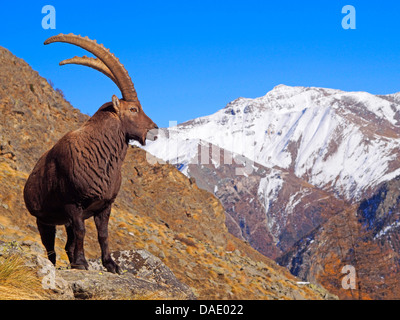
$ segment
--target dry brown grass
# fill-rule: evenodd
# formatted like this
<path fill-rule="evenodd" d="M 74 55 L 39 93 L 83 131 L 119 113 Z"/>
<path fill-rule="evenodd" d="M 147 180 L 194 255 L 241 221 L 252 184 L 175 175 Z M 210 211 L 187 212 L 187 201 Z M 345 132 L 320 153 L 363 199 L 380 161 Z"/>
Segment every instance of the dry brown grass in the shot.
<path fill-rule="evenodd" d="M 17 254 L 12 254 L 6 257 L 5 257 L 0 260 L 0 300 L 37 300 L 46 299 L 46 295 L 39 279 L 36 275 L 35 271 L 24 265 L 23 259 Z"/>

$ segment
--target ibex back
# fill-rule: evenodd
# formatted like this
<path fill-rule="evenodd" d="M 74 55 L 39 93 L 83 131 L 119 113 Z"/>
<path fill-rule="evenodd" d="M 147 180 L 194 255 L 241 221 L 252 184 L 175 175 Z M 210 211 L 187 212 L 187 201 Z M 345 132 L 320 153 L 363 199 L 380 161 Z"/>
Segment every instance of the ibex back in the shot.
<path fill-rule="evenodd" d="M 150 130 L 157 129 L 156 125 L 143 111 L 130 77 L 122 64 L 109 50 L 89 39 L 71 34 L 67 35 L 61 34 L 50 38 L 44 43 L 65 42 L 80 46 L 93 54 L 98 58 L 78 57 L 62 61 L 59 65 L 70 64 L 78 64 L 91 67 L 107 75 L 121 90 L 123 99 L 119 99 L 114 95 L 111 102 L 105 104 L 80 128 L 67 134 L 39 159 L 27 181 L 24 190 L 24 198 L 26 206 L 30 213 L 37 218 L 37 224 L 43 244 L 46 248 L 49 260 L 55 265 L 56 255 L 54 250 L 56 225 L 65 225 L 68 239 L 65 248 L 72 268 L 87 269 L 88 265 L 84 254 L 85 218 L 94 217 L 101 249 L 103 266 L 110 272 L 120 272 L 120 267 L 111 259 L 108 241 L 108 223 L 112 205 L 120 189 L 122 164 L 127 153 L 129 140 L 138 140 L 143 146 Z"/>

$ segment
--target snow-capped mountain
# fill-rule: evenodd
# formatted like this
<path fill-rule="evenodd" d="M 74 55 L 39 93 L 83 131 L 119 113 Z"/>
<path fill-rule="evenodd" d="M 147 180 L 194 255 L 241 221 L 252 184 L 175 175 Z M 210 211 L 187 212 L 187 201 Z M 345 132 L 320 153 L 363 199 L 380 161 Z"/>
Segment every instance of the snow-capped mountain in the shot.
<path fill-rule="evenodd" d="M 392 203 L 400 203 L 400 198 L 389 193 L 382 192 L 387 184 L 398 186 L 400 170 L 400 93 L 388 95 L 374 95 L 364 92 L 346 92 L 338 90 L 318 88 L 292 87 L 279 85 L 262 97 L 254 99 L 239 98 L 214 114 L 162 129 L 159 139 L 146 147 L 147 151 L 157 157 L 176 165 L 184 174 L 195 179 L 198 186 L 216 194 L 226 210 L 226 225 L 232 234 L 248 241 L 255 249 L 288 267 L 291 272 L 307 281 L 314 281 L 325 284 L 338 294 L 342 292 L 338 286 L 337 276 L 344 265 L 353 264 L 354 241 L 362 243 L 357 252 L 358 267 L 367 270 L 365 274 L 376 273 L 376 280 L 360 276 L 363 288 L 374 288 L 382 278 L 396 279 L 400 271 L 399 257 L 397 207 L 391 207 Z M 382 205 L 379 219 L 371 219 L 377 209 L 377 194 L 384 194 L 391 205 Z M 374 266 L 389 259 L 394 263 L 374 271 Z M 368 239 L 368 228 L 374 228 L 374 234 Z M 381 297 L 387 293 L 381 290 L 375 295 Z M 383 251 L 385 255 L 374 254 Z M 373 294 L 363 292 L 367 297 Z"/>
<path fill-rule="evenodd" d="M 292 172 L 298 177 L 319 188 L 329 191 L 334 191 L 337 196 L 349 200 L 359 200 L 364 197 L 366 192 L 400 174 L 400 160 L 398 156 L 400 149 L 400 94 L 378 96 L 363 92 L 345 92 L 338 90 L 318 88 L 294 87 L 279 85 L 262 97 L 254 99 L 240 98 L 230 103 L 224 108 L 209 116 L 203 117 L 166 129 L 164 136 L 146 147 L 147 151 L 160 158 L 179 165 L 180 170 L 187 174 L 188 163 L 203 163 L 197 149 L 200 141 L 205 141 L 267 167 L 271 168 L 275 166 Z M 244 170 L 243 174 L 251 174 L 251 166 L 247 164 L 248 170 Z"/>
<path fill-rule="evenodd" d="M 226 210 L 228 228 L 230 232 L 249 241 L 252 246 L 267 256 L 275 258 L 284 252 L 300 239 L 347 206 L 370 196 L 386 181 L 400 175 L 400 94 L 378 96 L 363 92 L 345 92 L 338 90 L 318 88 L 292 87 L 280 85 L 262 97 L 254 99 L 240 98 L 230 103 L 224 108 L 209 116 L 199 118 L 161 130 L 158 140 L 149 143 L 146 147 L 150 154 L 176 165 L 185 175 L 196 178 L 199 186 L 213 193 L 220 199 Z"/>

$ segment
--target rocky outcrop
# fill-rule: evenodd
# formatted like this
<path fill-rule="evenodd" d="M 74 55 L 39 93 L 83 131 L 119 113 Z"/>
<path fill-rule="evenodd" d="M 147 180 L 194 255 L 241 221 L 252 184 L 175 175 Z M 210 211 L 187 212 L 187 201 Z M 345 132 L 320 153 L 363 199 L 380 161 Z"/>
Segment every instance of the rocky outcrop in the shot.
<path fill-rule="evenodd" d="M 45 257 L 42 248 L 35 243 L 30 241 L 19 243 L 4 243 L 0 245 L 0 256 L 18 255 L 24 260 L 26 266 L 35 270 L 49 299 L 60 299 L 64 300 L 77 299 L 113 299 L 170 299 L 191 300 L 196 298 L 190 288 L 179 281 L 167 266 L 146 250 L 129 250 L 112 253 L 113 258 L 118 262 L 123 271 L 120 275 L 107 272 L 103 267 L 99 259 L 89 260 L 89 270 L 58 269 Z"/>
<path fill-rule="evenodd" d="M 112 290 L 109 290 L 108 281 L 103 282 L 104 291 L 108 291 L 112 291 L 113 295 L 112 298 L 118 297 L 122 291 L 124 295 L 133 296 L 162 299 L 182 299 L 187 300 L 195 299 L 195 296 L 190 288 L 178 280 L 172 272 L 161 260 L 142 248 L 141 250 L 128 250 L 113 252 L 111 255 L 123 271 L 122 276 L 116 276 L 125 280 L 116 284 Z M 97 273 L 101 275 L 105 274 L 110 275 L 102 265 L 100 259 L 89 261 L 89 270 L 99 271 Z M 95 285 L 95 288 L 99 289 L 100 285 Z"/>

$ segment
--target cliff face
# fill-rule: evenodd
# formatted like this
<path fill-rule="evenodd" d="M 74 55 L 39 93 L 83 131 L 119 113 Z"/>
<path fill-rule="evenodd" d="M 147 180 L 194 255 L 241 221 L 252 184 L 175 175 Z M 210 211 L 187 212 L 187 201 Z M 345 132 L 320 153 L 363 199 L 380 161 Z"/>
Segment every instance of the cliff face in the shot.
<path fill-rule="evenodd" d="M 123 182 L 120 193 L 113 208 L 109 229 L 111 251 L 145 249 L 159 258 L 176 276 L 183 283 L 191 287 L 196 297 L 202 299 L 318 299 L 330 296 L 325 291 L 297 285 L 297 280 L 289 272 L 230 234 L 225 226 L 225 211 L 218 199 L 210 193 L 197 187 L 193 179 L 189 179 L 172 165 L 150 164 L 146 152 L 133 146 L 128 152 L 123 169 Z M 4 241 L 31 241 L 41 244 L 34 219 L 25 209 L 22 192 L 25 181 L 39 157 L 67 132 L 77 128 L 89 118 L 67 103 L 61 93 L 55 90 L 22 60 L 17 58 L 4 48 L 0 49 L 0 239 Z M 87 232 L 85 247 L 87 258 L 96 258 L 100 254 L 94 224 L 91 219 L 86 222 Z M 67 258 L 63 249 L 66 239 L 64 228 L 57 228 L 56 250 L 60 267 L 67 267 Z"/>
<path fill-rule="evenodd" d="M 252 247 L 268 257 L 275 259 L 287 250 L 297 241 L 338 213 L 342 211 L 347 205 L 345 201 L 336 198 L 330 193 L 318 188 L 299 178 L 291 171 L 277 167 L 269 168 L 255 162 L 251 165 L 252 173 L 247 175 L 237 175 L 238 170 L 243 170 L 243 162 L 250 161 L 242 156 L 238 159 L 237 155 L 202 141 L 197 154 L 201 153 L 201 148 L 206 146 L 209 151 L 208 164 L 188 164 L 188 175 L 195 178 L 199 186 L 215 194 L 220 200 L 226 211 L 226 224 L 230 233 L 249 242 Z M 212 149 L 219 151 L 219 165 L 214 164 L 215 157 L 212 153 Z M 231 164 L 224 164 L 225 157 L 235 159 Z"/>

